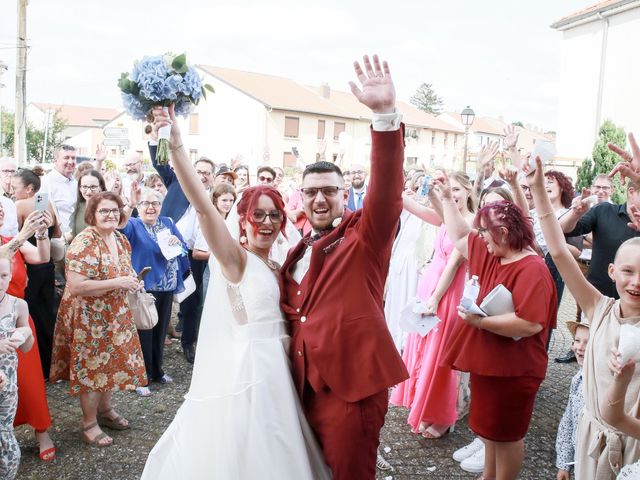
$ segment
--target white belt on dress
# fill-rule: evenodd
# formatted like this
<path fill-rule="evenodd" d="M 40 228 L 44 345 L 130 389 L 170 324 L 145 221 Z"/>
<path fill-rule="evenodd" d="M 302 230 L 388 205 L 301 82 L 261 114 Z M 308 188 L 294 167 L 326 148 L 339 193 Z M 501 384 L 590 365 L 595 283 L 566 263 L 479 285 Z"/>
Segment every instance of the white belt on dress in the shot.
<path fill-rule="evenodd" d="M 590 423 L 592 428 L 597 429 L 597 434 L 588 446 L 588 455 L 592 458 L 597 461 L 596 472 L 594 480 L 610 480 L 612 471 L 617 475 L 622 465 L 622 438 L 625 434 L 605 425 L 594 416 L 585 408 L 582 413 Z"/>

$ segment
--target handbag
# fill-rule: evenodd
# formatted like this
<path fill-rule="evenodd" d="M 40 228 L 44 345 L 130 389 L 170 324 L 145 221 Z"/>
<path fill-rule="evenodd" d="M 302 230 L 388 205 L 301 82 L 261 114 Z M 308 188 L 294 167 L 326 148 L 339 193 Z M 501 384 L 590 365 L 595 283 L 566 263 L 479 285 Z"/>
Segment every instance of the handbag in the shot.
<path fill-rule="evenodd" d="M 66 250 L 66 245 L 64 239 L 61 237 L 57 238 L 50 238 L 50 252 L 51 258 L 54 262 L 58 262 L 63 260 L 65 256 Z"/>
<path fill-rule="evenodd" d="M 150 330 L 158 323 L 158 314 L 156 309 L 154 296 L 142 289 L 135 292 L 129 293 L 128 296 L 129 306 L 133 316 L 136 327 L 139 330 Z"/>

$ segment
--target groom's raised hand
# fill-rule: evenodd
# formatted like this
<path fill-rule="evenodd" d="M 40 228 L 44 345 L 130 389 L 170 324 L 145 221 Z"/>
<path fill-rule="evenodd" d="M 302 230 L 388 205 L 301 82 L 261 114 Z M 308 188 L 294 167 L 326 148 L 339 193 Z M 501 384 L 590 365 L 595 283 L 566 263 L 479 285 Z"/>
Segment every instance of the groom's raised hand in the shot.
<path fill-rule="evenodd" d="M 393 113 L 395 110 L 395 90 L 387 61 L 383 61 L 381 66 L 379 59 L 377 55 L 373 55 L 373 66 L 367 54 L 363 58 L 364 68 L 364 72 L 358 61 L 354 62 L 354 70 L 361 85 L 360 89 L 354 82 L 349 82 L 352 92 L 360 102 L 370 108 L 374 113 L 381 114 Z"/>

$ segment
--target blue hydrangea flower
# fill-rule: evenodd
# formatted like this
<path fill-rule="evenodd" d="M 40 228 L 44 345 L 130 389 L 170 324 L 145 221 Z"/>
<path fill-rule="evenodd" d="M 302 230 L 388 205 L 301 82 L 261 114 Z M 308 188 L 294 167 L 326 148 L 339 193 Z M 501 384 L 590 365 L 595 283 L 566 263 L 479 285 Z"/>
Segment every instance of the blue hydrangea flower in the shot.
<path fill-rule="evenodd" d="M 189 67 L 186 73 L 180 74 L 174 71 L 171 67 L 173 56 L 146 56 L 141 60 L 135 63 L 129 78 L 136 83 L 139 89 L 139 95 L 122 93 L 124 108 L 134 119 L 141 120 L 145 119 L 148 111 L 155 105 L 166 105 L 170 103 L 175 103 L 175 114 L 185 117 L 189 115 L 193 106 L 202 98 L 202 81 L 193 67 Z"/>

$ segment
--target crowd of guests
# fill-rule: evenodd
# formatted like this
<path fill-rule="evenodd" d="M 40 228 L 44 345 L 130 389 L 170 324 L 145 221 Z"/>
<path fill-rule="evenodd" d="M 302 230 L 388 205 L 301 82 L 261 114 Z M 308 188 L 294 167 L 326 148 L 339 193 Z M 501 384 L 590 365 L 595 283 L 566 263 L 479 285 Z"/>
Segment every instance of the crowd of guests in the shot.
<path fill-rule="evenodd" d="M 384 304 L 389 330 L 411 376 L 392 390 L 390 403 L 408 408 L 408 422 L 413 432 L 436 442 L 466 414 L 477 439 L 452 454 L 464 470 L 483 474 L 484 479 L 516 479 L 525 458 L 524 442 L 539 387 L 547 371 L 547 352 L 565 284 L 580 306 L 575 321 L 566 325 L 574 338 L 571 354 L 558 360 L 576 359 L 581 369 L 571 381 L 569 401 L 558 431 L 558 479 L 568 479 L 574 467 L 578 478 L 614 478 L 622 466 L 640 460 L 640 430 L 634 415 L 640 384 L 632 366 L 620 364 L 614 351 L 621 323 L 635 324 L 640 316 L 640 152 L 632 136 L 633 155 L 612 147 L 624 160 L 612 173 L 626 176 L 626 203 L 612 203 L 612 176 L 596 175 L 591 189 L 576 193 L 569 176 L 519 156 L 516 130 L 506 129 L 502 166 L 497 166 L 498 144 L 487 144 L 477 156 L 478 172 L 472 182 L 467 173 L 414 167 L 405 174 L 404 205 L 392 253 Z M 142 152 L 132 152 L 123 162 L 124 175 L 107 167 L 105 149 L 97 149 L 94 161 L 76 164 L 76 148 L 65 144 L 55 149 L 52 171 L 19 169 L 11 158 L 0 159 L 0 437 L 0 478 L 15 478 L 21 454 L 12 427 L 24 424 L 32 426 L 42 461 L 55 460 L 57 451 L 48 431 L 51 424 L 44 381 L 68 380 L 70 393 L 78 397 L 81 409 L 80 437 L 86 443 L 99 448 L 111 445 L 114 439 L 102 429 L 129 430 L 130 422 L 112 407 L 113 392 L 127 390 L 144 397 L 174 380 L 163 368 L 164 346 L 179 337 L 186 362 L 193 363 L 203 302 L 212 268 L 216 269 L 196 216 L 171 166 L 156 163 L 157 143 L 151 130 L 149 149 L 154 173 L 144 173 Z M 277 167 L 261 166 L 253 177 L 239 157 L 224 165 L 201 156 L 194 164 L 198 177 L 235 238 L 242 238 L 235 206 L 252 182 L 276 188 L 286 205 L 287 228 L 272 246 L 271 258 L 282 264 L 288 250 L 311 231 L 296 182 Z M 478 304 L 499 285 L 510 291 L 514 311 L 483 317 L 459 306 L 467 283 L 473 275 L 479 280 Z M 159 319 L 153 329 L 137 330 L 127 296 L 142 289 L 152 294 Z M 354 164 L 344 173 L 346 209 L 362 209 L 367 193 L 366 166 Z M 437 316 L 439 323 L 425 335 L 402 329 L 400 315 L 416 297 L 424 303 L 423 315 Z M 380 455 L 377 466 L 384 471 L 392 466 Z M 176 302 L 179 310 L 177 326 L 171 321 Z M 178 255 L 166 255 L 167 246 L 179 249 Z"/>
<path fill-rule="evenodd" d="M 478 437 L 452 454 L 463 470 L 483 474 L 482 479 L 517 479 L 525 457 L 524 442 L 534 406 L 536 394 L 547 371 L 547 353 L 565 284 L 577 302 L 576 320 L 566 324 L 574 339 L 571 355 L 561 355 L 559 362 L 577 360 L 581 369 L 566 388 L 570 391 L 568 406 L 558 429 L 557 454 L 558 479 L 568 479 L 575 468 L 575 478 L 615 478 L 622 466 L 639 460 L 637 423 L 625 430 L 609 420 L 616 404 L 616 421 L 631 424 L 637 410 L 638 392 L 630 366 L 621 365 L 615 355 L 610 359 L 610 350 L 617 345 L 621 323 L 636 324 L 640 318 L 640 152 L 631 134 L 632 155 L 613 145 L 609 146 L 623 161 L 609 174 L 596 175 L 590 188 L 576 194 L 571 178 L 556 170 L 547 169 L 534 159 L 522 158 L 516 148 L 517 134 L 511 127 L 505 131 L 505 147 L 500 168 L 496 167 L 497 143 L 484 146 L 478 157 L 478 170 L 473 187 L 466 173 L 416 169 L 407 175 L 401 223 L 391 259 L 385 310 L 389 328 L 410 374 L 409 379 L 392 389 L 390 403 L 408 408 L 408 422 L 413 432 L 434 441 L 453 429 L 456 422 L 469 412 L 468 423 Z M 499 284 L 510 292 L 514 310 L 481 316 L 460 306 L 466 285 L 473 275 L 479 280 L 478 306 Z M 417 298 L 423 303 L 422 316 L 437 316 L 439 323 L 427 333 L 402 328 L 401 317 Z M 621 173 L 627 199 L 622 205 L 612 202 L 613 176 Z M 603 403 L 602 395 L 623 376 L 613 400 Z M 430 175 L 428 196 L 420 195 L 424 176 Z M 431 238 L 427 260 L 415 262 Z M 420 231 L 427 225 L 436 233 L 427 237 Z"/>

